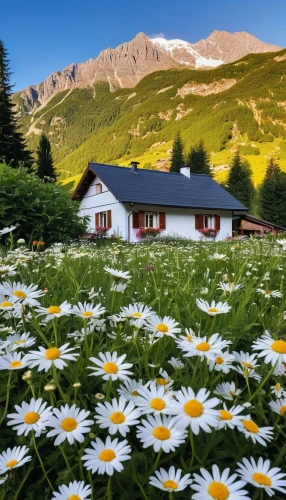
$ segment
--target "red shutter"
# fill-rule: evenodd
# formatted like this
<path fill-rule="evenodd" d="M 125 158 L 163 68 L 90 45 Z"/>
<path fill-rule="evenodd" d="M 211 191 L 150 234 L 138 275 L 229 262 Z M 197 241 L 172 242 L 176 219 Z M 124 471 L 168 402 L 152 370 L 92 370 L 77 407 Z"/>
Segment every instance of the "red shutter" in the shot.
<path fill-rule="evenodd" d="M 213 228 L 219 231 L 220 229 L 220 216 L 215 215 L 214 217 L 215 221 L 215 228 Z"/>
<path fill-rule="evenodd" d="M 203 226 L 203 215 L 195 215 L 195 229 L 201 229 L 205 228 Z"/>
<path fill-rule="evenodd" d="M 159 212 L 159 227 L 161 230 L 165 230 L 166 228 L 166 213 L 164 212 Z"/>
<path fill-rule="evenodd" d="M 111 210 L 107 210 L 107 227 L 110 228 L 112 227 L 112 223 Z"/>
<path fill-rule="evenodd" d="M 139 211 L 138 215 L 139 217 L 139 228 L 144 227 L 145 229 L 145 212 L 143 211 Z"/>
<path fill-rule="evenodd" d="M 138 229 L 140 227 L 139 224 L 139 214 L 138 212 L 134 212 L 133 215 L 133 226 L 131 226 L 135 229 Z"/>
<path fill-rule="evenodd" d="M 95 225 L 98 226 L 100 225 L 100 213 L 96 213 L 95 216 Z"/>

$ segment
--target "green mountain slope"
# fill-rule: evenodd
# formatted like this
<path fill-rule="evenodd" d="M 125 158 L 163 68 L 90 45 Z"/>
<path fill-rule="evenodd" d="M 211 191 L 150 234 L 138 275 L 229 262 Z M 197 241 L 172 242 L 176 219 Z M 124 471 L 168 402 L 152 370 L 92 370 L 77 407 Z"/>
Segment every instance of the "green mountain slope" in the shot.
<path fill-rule="evenodd" d="M 216 177 L 221 181 L 226 174 L 228 163 L 235 145 L 240 145 L 242 154 L 250 161 L 256 183 L 262 179 L 268 156 L 273 155 L 279 160 L 282 168 L 286 170 L 286 49 L 278 53 L 270 53 L 247 56 L 240 61 L 211 70 L 170 70 L 153 73 L 144 78 L 135 88 L 118 90 L 111 94 L 108 84 L 98 84 L 89 88 L 68 90 L 57 94 L 45 107 L 39 109 L 31 116 L 22 115 L 23 128 L 28 134 L 27 139 L 35 151 L 39 138 L 38 134 L 42 131 L 48 135 L 51 141 L 57 169 L 61 179 L 71 180 L 72 176 L 79 176 L 87 166 L 88 160 L 127 165 L 131 159 L 138 159 L 145 168 L 167 168 L 173 139 L 179 129 L 187 150 L 202 137 L 211 155 Z M 17 95 L 19 109 L 21 104 Z"/>

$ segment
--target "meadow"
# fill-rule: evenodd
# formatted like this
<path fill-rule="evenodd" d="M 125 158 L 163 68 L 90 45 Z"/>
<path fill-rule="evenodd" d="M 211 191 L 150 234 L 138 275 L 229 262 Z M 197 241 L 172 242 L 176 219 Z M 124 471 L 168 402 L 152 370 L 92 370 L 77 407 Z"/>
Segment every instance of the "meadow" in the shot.
<path fill-rule="evenodd" d="M 286 394 L 285 380 L 286 360 L 286 297 L 284 291 L 286 267 L 286 241 L 269 236 L 245 241 L 215 242 L 155 241 L 130 246 L 119 241 L 102 245 L 77 243 L 66 246 L 55 244 L 47 249 L 39 243 L 28 249 L 22 241 L 15 249 L 1 248 L 0 267 L 0 418 L 1 432 L 0 455 L 0 500 L 55 500 L 168 499 L 221 500 L 286 498 L 285 440 Z"/>

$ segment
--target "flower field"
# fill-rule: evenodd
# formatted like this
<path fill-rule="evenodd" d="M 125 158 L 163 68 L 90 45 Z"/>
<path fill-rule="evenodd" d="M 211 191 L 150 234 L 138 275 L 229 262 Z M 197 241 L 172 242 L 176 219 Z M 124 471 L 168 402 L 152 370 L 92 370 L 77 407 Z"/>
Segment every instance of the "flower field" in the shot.
<path fill-rule="evenodd" d="M 2 254 L 0 263 L 0 500 L 117 500 L 193 499 L 197 500 L 284 499 L 286 492 L 286 382 L 286 296 L 284 290 L 286 267 L 285 249 L 286 241 L 268 238 L 236 242 L 161 243 L 154 241 L 131 246 L 120 243 L 100 246 L 93 244 L 56 245 L 44 251 L 39 244 L 32 252 L 23 245 Z"/>

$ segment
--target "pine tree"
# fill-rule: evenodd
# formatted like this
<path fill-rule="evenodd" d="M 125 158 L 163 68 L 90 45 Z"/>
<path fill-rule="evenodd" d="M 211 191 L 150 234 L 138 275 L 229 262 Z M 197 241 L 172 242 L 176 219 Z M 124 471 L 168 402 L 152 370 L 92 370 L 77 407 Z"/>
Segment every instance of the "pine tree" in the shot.
<path fill-rule="evenodd" d="M 42 134 L 40 138 L 39 145 L 37 149 L 37 158 L 36 162 L 37 166 L 37 173 L 40 178 L 47 181 L 50 179 L 56 181 L 57 176 L 54 168 L 50 141 L 46 135 Z"/>
<path fill-rule="evenodd" d="M 267 221 L 286 227 L 286 174 L 282 172 L 278 164 L 274 162 L 274 158 L 270 158 L 265 177 L 260 189 L 259 197 L 260 205 L 260 216 Z"/>
<path fill-rule="evenodd" d="M 180 174 L 180 169 L 184 164 L 184 150 L 180 132 L 178 132 L 178 133 L 175 140 L 173 145 L 172 158 L 170 171 L 173 172 L 179 172 Z"/>
<path fill-rule="evenodd" d="M 17 122 L 16 112 L 14 110 L 14 105 L 11 99 L 13 86 L 9 83 L 11 74 L 9 67 L 9 62 L 7 58 L 7 52 L 4 47 L 3 43 L 0 39 L 0 161 L 4 161 L 13 168 L 23 165 L 24 167 L 31 168 L 32 162 L 31 153 L 26 148 L 26 142 L 19 130 Z"/>
<path fill-rule="evenodd" d="M 212 173 L 210 167 L 210 158 L 208 153 L 205 148 L 202 139 L 198 144 L 191 148 L 188 158 L 187 163 L 190 167 L 190 172 L 198 174 L 205 174 L 212 177 Z"/>
<path fill-rule="evenodd" d="M 250 207 L 252 199 L 255 189 L 252 180 L 251 175 L 251 169 L 247 161 L 242 162 L 240 155 L 239 150 L 237 150 L 234 156 L 231 164 L 229 173 L 227 181 L 227 190 L 246 207 Z"/>

